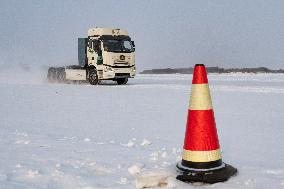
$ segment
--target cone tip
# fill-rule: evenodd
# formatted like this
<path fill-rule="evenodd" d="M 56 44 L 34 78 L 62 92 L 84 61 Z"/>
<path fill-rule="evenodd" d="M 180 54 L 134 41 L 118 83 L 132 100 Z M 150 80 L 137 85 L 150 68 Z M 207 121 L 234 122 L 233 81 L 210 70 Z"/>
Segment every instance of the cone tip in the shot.
<path fill-rule="evenodd" d="M 207 84 L 208 82 L 206 70 L 206 68 L 204 64 L 195 64 L 193 75 L 192 85 L 193 84 Z"/>
<path fill-rule="evenodd" d="M 195 66 L 206 66 L 203 64 L 195 64 Z"/>

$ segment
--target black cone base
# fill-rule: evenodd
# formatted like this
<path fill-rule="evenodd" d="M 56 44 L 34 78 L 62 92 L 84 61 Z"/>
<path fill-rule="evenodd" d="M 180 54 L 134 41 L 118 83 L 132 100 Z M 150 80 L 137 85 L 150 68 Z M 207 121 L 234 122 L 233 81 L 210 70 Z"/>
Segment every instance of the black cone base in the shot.
<path fill-rule="evenodd" d="M 237 173 L 237 169 L 231 166 L 232 165 L 224 164 L 226 165 L 220 168 L 221 169 L 207 170 L 203 171 L 193 170 L 187 170 L 177 165 L 177 167 L 181 173 L 175 178 L 177 179 L 184 182 L 189 182 L 191 183 L 196 182 L 200 182 L 213 184 L 214 183 L 227 181 L 229 178 Z"/>

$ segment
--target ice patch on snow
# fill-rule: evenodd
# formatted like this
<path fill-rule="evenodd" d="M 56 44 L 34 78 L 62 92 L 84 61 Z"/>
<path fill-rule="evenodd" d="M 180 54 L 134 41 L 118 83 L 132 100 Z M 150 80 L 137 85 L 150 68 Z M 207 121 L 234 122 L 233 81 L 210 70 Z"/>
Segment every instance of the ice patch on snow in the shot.
<path fill-rule="evenodd" d="M 276 175 L 282 175 L 284 172 L 283 170 L 267 170 L 265 171 L 267 174 Z"/>
<path fill-rule="evenodd" d="M 157 161 L 159 158 L 159 153 L 158 152 L 154 152 L 150 154 L 150 160 L 155 161 Z"/>
<path fill-rule="evenodd" d="M 24 137 L 28 137 L 28 134 L 25 132 L 20 132 L 17 130 L 16 129 L 15 135 Z"/>
<path fill-rule="evenodd" d="M 102 142 L 97 142 L 96 144 L 100 145 L 104 145 L 106 143 Z"/>
<path fill-rule="evenodd" d="M 66 163 L 71 166 L 75 169 L 78 169 L 84 166 L 85 166 L 85 162 L 84 162 L 80 160 L 76 160 L 70 159 L 72 160 L 67 160 Z"/>
<path fill-rule="evenodd" d="M 129 141 L 126 146 L 129 147 L 134 147 L 135 145 L 136 144 L 132 141 Z"/>
<path fill-rule="evenodd" d="M 161 153 L 161 157 L 164 158 L 166 158 L 168 155 L 169 154 L 165 151 Z"/>
<path fill-rule="evenodd" d="M 31 143 L 31 139 L 30 141 L 28 134 L 25 132 L 19 132 L 17 129 L 14 134 L 16 135 L 16 141 L 15 139 L 14 144 L 22 144 L 26 145 Z"/>
<path fill-rule="evenodd" d="M 20 164 L 16 164 L 16 166 L 14 167 L 18 168 L 22 168 L 22 165 Z"/>
<path fill-rule="evenodd" d="M 61 166 L 60 162 L 59 164 L 58 162 L 55 166 L 56 168 L 60 168 Z"/>
<path fill-rule="evenodd" d="M 131 148 L 135 146 L 135 143 L 131 140 L 129 140 L 128 143 L 125 144 L 121 143 L 119 144 L 122 146 L 126 147 Z"/>
<path fill-rule="evenodd" d="M 135 181 L 136 187 L 138 189 L 146 188 L 165 187 L 170 188 L 174 188 L 176 187 L 175 182 L 175 177 L 172 173 L 164 171 L 153 171 L 145 173 L 137 176 Z"/>
<path fill-rule="evenodd" d="M 37 176 L 40 176 L 40 172 L 37 170 L 28 170 L 26 174 L 26 177 L 31 178 L 33 178 Z"/>
<path fill-rule="evenodd" d="M 24 145 L 30 144 L 31 141 L 29 140 L 17 140 L 16 139 L 15 144 L 26 144 Z"/>
<path fill-rule="evenodd" d="M 115 141 L 114 140 L 110 140 L 109 143 L 111 144 L 115 144 Z"/>
<path fill-rule="evenodd" d="M 111 173 L 112 173 L 112 169 L 102 165 L 94 165 L 92 169 L 94 170 L 97 175 L 105 175 Z"/>
<path fill-rule="evenodd" d="M 86 138 L 85 137 L 84 142 L 90 142 L 92 140 L 88 138 Z"/>
<path fill-rule="evenodd" d="M 172 165 L 172 163 L 165 161 L 162 162 L 162 167 L 170 167 L 168 166 Z"/>
<path fill-rule="evenodd" d="M 116 183 L 124 185 L 128 183 L 128 179 L 125 177 L 121 177 L 119 182 Z"/>
<path fill-rule="evenodd" d="M 63 136 L 65 137 L 58 139 L 61 141 L 73 141 L 77 139 L 77 137 L 75 136 L 67 137 L 69 136 Z"/>
<path fill-rule="evenodd" d="M 140 163 L 137 163 L 133 165 L 128 168 L 128 171 L 131 175 L 135 175 L 140 174 L 142 169 L 145 165 Z"/>
<path fill-rule="evenodd" d="M 150 160 L 155 161 L 167 158 L 168 154 L 165 148 L 162 148 L 161 150 L 154 152 L 150 154 Z"/>
<path fill-rule="evenodd" d="M 117 167 L 117 169 L 121 169 L 122 168 L 121 164 L 118 164 Z"/>
<path fill-rule="evenodd" d="M 152 142 L 146 139 L 142 139 L 144 140 L 142 141 L 141 146 L 148 146 L 152 144 Z"/>
<path fill-rule="evenodd" d="M 244 184 L 248 186 L 249 185 L 254 185 L 256 183 L 254 179 L 249 179 L 245 181 Z"/>

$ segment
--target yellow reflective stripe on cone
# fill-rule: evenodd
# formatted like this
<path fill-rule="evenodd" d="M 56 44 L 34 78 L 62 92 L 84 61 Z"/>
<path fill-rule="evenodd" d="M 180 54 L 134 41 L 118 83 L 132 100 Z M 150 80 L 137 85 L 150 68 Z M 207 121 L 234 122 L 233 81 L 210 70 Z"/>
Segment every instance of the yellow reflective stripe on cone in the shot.
<path fill-rule="evenodd" d="M 210 93 L 208 84 L 193 84 L 191 90 L 191 95 L 189 105 L 189 109 L 192 110 L 205 110 L 212 109 L 212 105 Z"/>
<path fill-rule="evenodd" d="M 197 151 L 183 150 L 182 159 L 187 161 L 196 162 L 204 162 L 215 161 L 221 159 L 221 153 L 220 149 L 216 149 L 218 150 L 206 151 Z"/>

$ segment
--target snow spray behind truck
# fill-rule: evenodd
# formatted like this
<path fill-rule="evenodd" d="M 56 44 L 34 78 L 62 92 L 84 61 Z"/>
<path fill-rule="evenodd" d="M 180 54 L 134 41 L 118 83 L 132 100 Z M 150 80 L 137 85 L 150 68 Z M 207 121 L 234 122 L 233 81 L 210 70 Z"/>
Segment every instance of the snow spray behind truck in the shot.
<path fill-rule="evenodd" d="M 116 81 L 119 85 L 128 83 L 128 78 L 132 78 L 136 75 L 135 58 L 135 47 L 134 43 L 129 36 L 127 31 L 122 29 L 98 28 L 92 28 L 88 30 L 88 38 L 78 38 L 78 61 L 79 65 L 75 65 L 63 67 L 49 67 L 47 75 L 49 82 L 68 82 L 73 81 L 82 82 L 86 81 L 93 85 L 98 84 L 100 80 L 111 80 Z"/>

